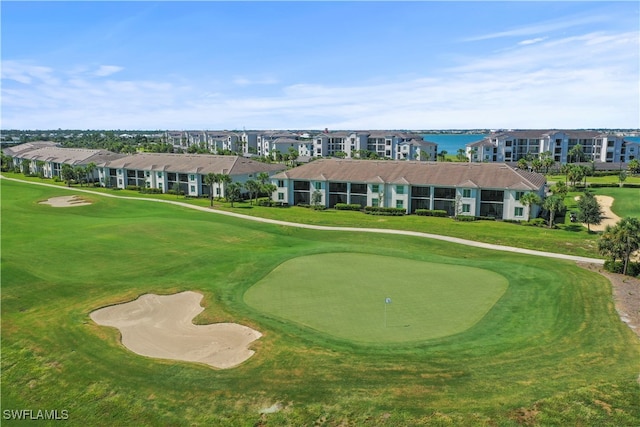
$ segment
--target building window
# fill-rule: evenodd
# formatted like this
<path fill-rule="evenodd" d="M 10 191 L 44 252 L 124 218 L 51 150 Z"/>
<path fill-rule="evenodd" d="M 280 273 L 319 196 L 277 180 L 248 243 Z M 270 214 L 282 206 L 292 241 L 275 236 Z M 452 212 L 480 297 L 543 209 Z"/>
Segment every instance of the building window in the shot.
<path fill-rule="evenodd" d="M 404 208 L 404 204 L 403 202 L 405 201 L 401 200 L 396 200 L 396 208 Z"/>
<path fill-rule="evenodd" d="M 378 193 L 379 191 L 379 184 L 372 184 L 371 187 L 371 191 L 374 193 Z"/>
<path fill-rule="evenodd" d="M 278 187 L 283 188 L 284 186 L 284 181 L 282 180 L 278 180 Z"/>
<path fill-rule="evenodd" d="M 400 195 L 404 194 L 404 186 L 400 185 L 397 185 L 396 188 L 396 193 Z"/>
<path fill-rule="evenodd" d="M 322 188 L 322 183 L 320 182 L 315 182 L 315 189 L 317 190 L 321 190 Z"/>
<path fill-rule="evenodd" d="M 279 192 L 278 195 L 278 200 L 284 200 L 284 194 L 283 192 Z"/>
<path fill-rule="evenodd" d="M 519 201 L 524 194 L 524 192 L 522 191 L 516 191 L 515 196 L 515 200 L 518 201 Z"/>
<path fill-rule="evenodd" d="M 194 175 L 190 175 L 189 178 L 190 181 L 194 181 L 195 180 L 195 176 Z"/>
<path fill-rule="evenodd" d="M 196 186 L 192 185 L 190 187 L 190 192 L 193 193 L 195 192 L 195 187 Z"/>
<path fill-rule="evenodd" d="M 470 198 L 471 196 L 471 189 L 463 189 L 463 197 L 466 198 Z"/>
<path fill-rule="evenodd" d="M 379 199 L 377 198 L 373 198 L 372 201 L 372 206 L 374 207 L 378 207 L 379 205 Z"/>
<path fill-rule="evenodd" d="M 161 172 L 157 172 L 157 176 L 158 178 L 162 178 L 162 173 Z"/>
<path fill-rule="evenodd" d="M 515 207 L 514 212 L 515 217 L 523 217 L 524 213 L 524 208 L 522 207 Z"/>
<path fill-rule="evenodd" d="M 463 204 L 462 207 L 462 213 L 470 213 L 471 204 Z"/>

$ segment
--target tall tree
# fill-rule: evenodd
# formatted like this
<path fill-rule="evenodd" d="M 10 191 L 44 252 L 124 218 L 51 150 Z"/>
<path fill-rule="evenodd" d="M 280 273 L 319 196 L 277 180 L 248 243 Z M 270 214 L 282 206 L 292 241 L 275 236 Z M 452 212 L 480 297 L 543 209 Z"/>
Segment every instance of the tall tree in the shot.
<path fill-rule="evenodd" d="M 446 160 L 446 155 L 449 153 L 445 150 L 443 150 L 438 154 L 438 159 L 439 157 L 440 161 L 445 162 Z"/>
<path fill-rule="evenodd" d="M 581 144 L 577 144 L 570 149 L 569 149 L 568 153 L 569 163 L 574 163 L 582 161 L 584 155 L 583 152 L 583 148 Z"/>
<path fill-rule="evenodd" d="M 571 165 L 571 166 L 568 171 L 567 176 L 568 180 L 570 181 L 572 186 L 575 187 L 577 183 L 579 183 L 585 176 L 585 170 L 582 166 L 578 165 Z"/>
<path fill-rule="evenodd" d="M 529 167 L 527 159 L 523 157 L 521 157 L 517 162 L 517 166 L 519 169 L 528 170 Z"/>
<path fill-rule="evenodd" d="M 462 162 L 467 160 L 466 153 L 464 148 L 459 148 L 457 151 L 456 158 L 457 156 L 458 161 Z"/>
<path fill-rule="evenodd" d="M 637 158 L 633 158 L 628 164 L 628 170 L 631 174 L 635 174 L 640 173 L 640 162 Z"/>
<path fill-rule="evenodd" d="M 254 180 L 247 180 L 244 185 L 249 194 L 250 203 L 252 206 L 253 202 L 253 197 L 255 194 L 256 198 L 261 186 L 260 183 Z"/>
<path fill-rule="evenodd" d="M 544 202 L 543 206 L 549 213 L 549 228 L 553 227 L 556 214 L 563 210 L 565 207 L 562 197 L 554 194 L 546 198 Z"/>
<path fill-rule="evenodd" d="M 76 177 L 73 167 L 68 164 L 64 163 L 61 167 L 61 177 L 62 179 L 67 185 L 69 188 L 71 185 L 71 183 Z"/>
<path fill-rule="evenodd" d="M 552 193 L 560 196 L 564 199 L 568 193 L 569 189 L 566 183 L 566 182 L 561 181 L 557 181 L 551 188 Z"/>
<path fill-rule="evenodd" d="M 219 178 L 217 174 L 213 173 L 208 173 L 204 178 L 204 182 L 209 188 L 210 207 L 213 207 L 214 183 L 215 184 L 219 183 Z"/>
<path fill-rule="evenodd" d="M 222 188 L 222 192 L 221 196 L 227 198 L 226 189 L 226 185 L 232 183 L 232 179 L 230 175 L 222 173 L 220 174 L 216 174 L 218 175 L 219 183 L 221 184 Z"/>
<path fill-rule="evenodd" d="M 230 182 L 227 186 L 225 192 L 225 198 L 231 202 L 231 206 L 233 209 L 235 201 L 241 201 L 242 184 L 238 182 Z"/>
<path fill-rule="evenodd" d="M 601 223 L 603 216 L 603 212 L 596 198 L 591 192 L 585 191 L 583 195 L 578 200 L 577 204 L 579 211 L 577 216 L 577 220 L 582 223 L 587 224 L 588 232 L 590 232 L 590 225 L 592 224 L 597 225 Z"/>
<path fill-rule="evenodd" d="M 607 225 L 598 243 L 598 249 L 601 254 L 611 258 L 614 262 L 618 259 L 623 260 L 623 274 L 627 274 L 628 263 L 633 252 L 640 249 L 640 219 L 633 217 L 627 217 L 622 219 L 614 226 Z"/>
<path fill-rule="evenodd" d="M 527 220 L 530 221 L 532 206 L 541 204 L 541 199 L 539 195 L 533 192 L 528 192 L 522 195 L 520 199 L 520 203 L 524 206 L 528 208 L 527 213 Z"/>
<path fill-rule="evenodd" d="M 97 165 L 93 162 L 89 162 L 85 167 L 85 173 L 87 177 L 88 182 L 89 180 L 90 179 L 92 183 L 94 180 L 94 179 L 93 175 Z"/>

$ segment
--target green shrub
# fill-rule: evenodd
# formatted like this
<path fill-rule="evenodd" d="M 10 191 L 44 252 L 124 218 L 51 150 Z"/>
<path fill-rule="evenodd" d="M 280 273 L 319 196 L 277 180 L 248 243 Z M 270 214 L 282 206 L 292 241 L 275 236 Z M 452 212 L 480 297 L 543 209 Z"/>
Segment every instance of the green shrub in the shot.
<path fill-rule="evenodd" d="M 455 219 L 456 221 L 467 222 L 475 221 L 478 219 L 474 216 L 464 215 L 458 215 Z"/>
<path fill-rule="evenodd" d="M 333 207 L 337 210 L 349 210 L 358 211 L 362 209 L 361 205 L 359 204 L 350 204 L 342 203 L 338 203 Z"/>
<path fill-rule="evenodd" d="M 623 188 L 640 188 L 640 184 L 634 183 L 624 183 L 623 186 Z M 614 186 L 618 186 L 617 184 Z"/>
<path fill-rule="evenodd" d="M 618 261 L 606 260 L 604 264 L 604 269 L 607 271 L 619 274 L 622 274 L 624 267 L 624 261 Z M 635 277 L 640 276 L 640 262 L 635 262 L 629 261 L 627 268 L 627 275 Z"/>
<path fill-rule="evenodd" d="M 384 207 L 378 207 L 368 206 L 364 208 L 366 213 L 372 215 L 395 216 L 400 216 L 405 215 L 406 211 L 402 208 Z"/>
<path fill-rule="evenodd" d="M 617 187 L 620 185 L 617 183 L 590 183 L 589 186 L 591 188 L 596 188 L 613 187 Z"/>
<path fill-rule="evenodd" d="M 311 206 L 307 203 L 298 203 L 296 206 L 304 208 L 310 208 Z"/>
<path fill-rule="evenodd" d="M 495 217 L 491 216 L 477 216 L 476 219 L 478 220 L 495 221 L 496 219 Z"/>
<path fill-rule="evenodd" d="M 141 189 L 141 187 L 134 185 L 129 185 L 125 187 L 126 190 L 135 191 L 140 191 Z"/>
<path fill-rule="evenodd" d="M 545 227 L 546 225 L 546 220 L 542 218 L 534 218 L 529 221 L 521 222 L 521 224 L 526 226 Z"/>
<path fill-rule="evenodd" d="M 448 216 L 448 212 L 444 210 L 436 210 L 420 209 L 416 209 L 415 213 L 416 215 L 425 216 L 443 217 L 447 217 Z"/>
<path fill-rule="evenodd" d="M 157 188 L 140 188 L 139 192 L 143 194 L 162 194 L 163 192 L 161 189 Z"/>

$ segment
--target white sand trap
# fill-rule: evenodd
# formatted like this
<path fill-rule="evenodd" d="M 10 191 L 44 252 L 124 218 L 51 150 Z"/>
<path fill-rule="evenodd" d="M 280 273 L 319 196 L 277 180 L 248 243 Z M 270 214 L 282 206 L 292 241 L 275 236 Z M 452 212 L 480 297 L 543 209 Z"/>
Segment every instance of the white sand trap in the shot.
<path fill-rule="evenodd" d="M 133 301 L 96 310 L 89 315 L 99 325 L 116 327 L 121 331 L 123 345 L 135 353 L 151 357 L 205 363 L 217 368 L 229 368 L 240 364 L 253 355 L 254 351 L 248 349 L 249 344 L 261 337 L 260 333 L 248 327 L 232 323 L 222 323 L 207 325 L 194 325 L 191 320 L 205 309 L 199 305 L 204 295 L 195 292 L 188 291 L 177 294 L 164 296 L 146 294 Z"/>
<path fill-rule="evenodd" d="M 53 207 L 72 207 L 89 205 L 92 203 L 87 202 L 78 196 L 74 195 L 72 196 L 63 196 L 51 198 L 47 200 L 39 203 L 44 204 L 50 205 Z"/>

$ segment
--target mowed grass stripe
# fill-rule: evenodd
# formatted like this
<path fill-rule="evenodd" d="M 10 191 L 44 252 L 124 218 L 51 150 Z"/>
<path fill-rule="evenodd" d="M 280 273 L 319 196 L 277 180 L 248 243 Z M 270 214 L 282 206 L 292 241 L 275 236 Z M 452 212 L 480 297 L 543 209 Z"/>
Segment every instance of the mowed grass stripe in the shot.
<path fill-rule="evenodd" d="M 502 295 L 508 286 L 507 278 L 491 271 L 464 266 L 415 261 L 401 258 L 355 253 L 331 253 L 296 258 L 286 261 L 248 290 L 244 296 L 246 303 L 260 311 L 298 323 L 339 338 L 361 342 L 380 343 L 415 341 L 441 337 L 462 332 L 478 322 Z M 391 303 L 386 303 L 386 298 L 390 298 Z"/>

